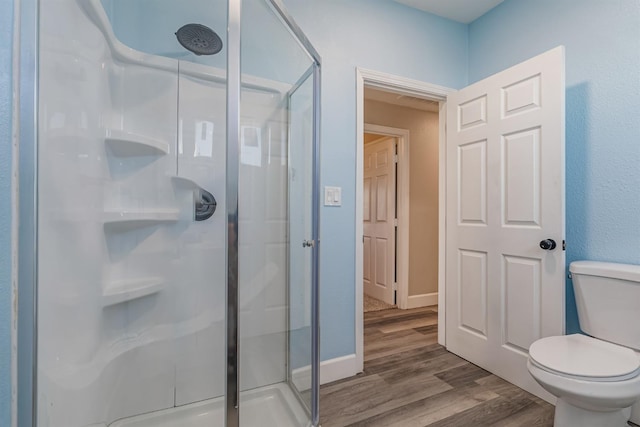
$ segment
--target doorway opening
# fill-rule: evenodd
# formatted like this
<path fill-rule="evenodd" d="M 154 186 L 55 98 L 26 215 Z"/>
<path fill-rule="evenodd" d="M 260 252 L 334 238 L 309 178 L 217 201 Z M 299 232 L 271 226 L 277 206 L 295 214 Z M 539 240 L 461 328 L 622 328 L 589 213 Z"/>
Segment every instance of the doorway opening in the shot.
<path fill-rule="evenodd" d="M 423 341 L 437 342 L 438 258 L 438 166 L 439 102 L 390 92 L 365 86 L 364 95 L 363 222 L 363 309 L 366 322 L 374 318 L 393 328 L 383 327 L 380 331 L 395 330 L 410 331 L 419 329 L 424 336 Z M 364 339 L 380 341 L 394 340 L 394 336 L 382 332 L 379 336 L 366 333 Z M 408 314 L 414 320 L 404 320 Z M 367 349 L 371 349 L 371 343 L 366 342 Z"/>
<path fill-rule="evenodd" d="M 360 370 L 364 368 L 364 355 L 365 300 L 367 304 L 368 317 L 389 318 L 391 324 L 411 313 L 405 310 L 415 310 L 416 322 L 406 324 L 408 334 L 416 327 L 428 327 L 435 342 L 444 344 L 444 313 L 437 309 L 444 303 L 444 158 L 443 154 L 446 95 L 452 90 L 407 79 L 358 69 L 357 120 L 358 143 L 356 165 L 357 186 L 356 197 L 356 359 Z M 367 340 L 377 339 L 367 333 Z M 382 311 L 393 308 L 398 311 Z"/>

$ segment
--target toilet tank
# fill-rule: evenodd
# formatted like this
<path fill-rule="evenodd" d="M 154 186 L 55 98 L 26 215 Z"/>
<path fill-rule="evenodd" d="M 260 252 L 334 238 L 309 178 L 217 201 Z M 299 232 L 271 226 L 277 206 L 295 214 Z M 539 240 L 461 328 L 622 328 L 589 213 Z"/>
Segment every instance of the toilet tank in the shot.
<path fill-rule="evenodd" d="M 570 271 L 572 275 L 580 326 L 584 332 L 596 338 L 622 345 L 640 351 L 640 265 L 633 265 L 587 261 L 577 261 L 570 264 Z"/>

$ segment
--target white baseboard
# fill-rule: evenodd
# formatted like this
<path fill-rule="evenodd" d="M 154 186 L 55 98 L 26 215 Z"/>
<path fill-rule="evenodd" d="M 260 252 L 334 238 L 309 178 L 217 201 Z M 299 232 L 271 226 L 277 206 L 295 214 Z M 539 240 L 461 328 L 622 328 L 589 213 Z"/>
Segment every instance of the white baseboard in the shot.
<path fill-rule="evenodd" d="M 349 355 L 323 361 L 320 365 L 320 384 L 324 384 L 353 376 L 359 373 L 356 364 L 356 358 L 355 354 Z M 292 377 L 293 382 L 299 390 L 305 390 L 311 388 L 311 370 L 309 366 L 304 367 L 293 370 Z"/>
<path fill-rule="evenodd" d="M 324 384 L 353 376 L 360 372 L 357 365 L 355 353 L 321 362 L 320 367 L 320 384 Z"/>
<path fill-rule="evenodd" d="M 408 296 L 408 304 L 407 308 L 409 309 L 422 307 L 434 305 L 438 305 L 438 292 L 433 293 Z"/>

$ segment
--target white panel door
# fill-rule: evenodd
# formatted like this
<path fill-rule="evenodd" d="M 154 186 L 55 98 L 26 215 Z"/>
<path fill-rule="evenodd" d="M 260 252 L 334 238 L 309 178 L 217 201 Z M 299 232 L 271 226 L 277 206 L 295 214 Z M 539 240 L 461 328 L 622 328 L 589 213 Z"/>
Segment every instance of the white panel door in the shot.
<path fill-rule="evenodd" d="M 547 400 L 553 399 L 529 376 L 526 366 L 529 345 L 541 337 L 564 334 L 565 315 L 564 190 L 564 47 L 559 47 L 485 79 L 448 96 L 447 105 L 447 173 L 446 342 L 448 350 Z M 558 245 L 552 250 L 541 249 L 541 241 L 552 238 Z"/>
<path fill-rule="evenodd" d="M 396 194 L 395 152 L 396 142 L 395 138 L 387 138 L 383 140 L 365 145 L 364 152 L 364 242 L 363 290 L 366 294 L 390 304 L 395 304 L 394 286 L 395 274 L 395 208 Z"/>

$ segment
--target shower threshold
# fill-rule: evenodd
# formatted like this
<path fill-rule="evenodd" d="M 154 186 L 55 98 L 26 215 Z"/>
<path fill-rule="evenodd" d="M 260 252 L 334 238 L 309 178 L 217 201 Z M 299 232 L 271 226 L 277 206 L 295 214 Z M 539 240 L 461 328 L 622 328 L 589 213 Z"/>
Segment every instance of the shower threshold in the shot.
<path fill-rule="evenodd" d="M 305 427 L 310 425 L 308 416 L 287 384 L 281 383 L 243 392 L 241 392 L 241 406 L 240 425 L 246 427 L 276 426 L 281 427 Z M 221 397 L 204 401 L 123 419 L 114 422 L 108 427 L 224 427 L 225 399 Z"/>

